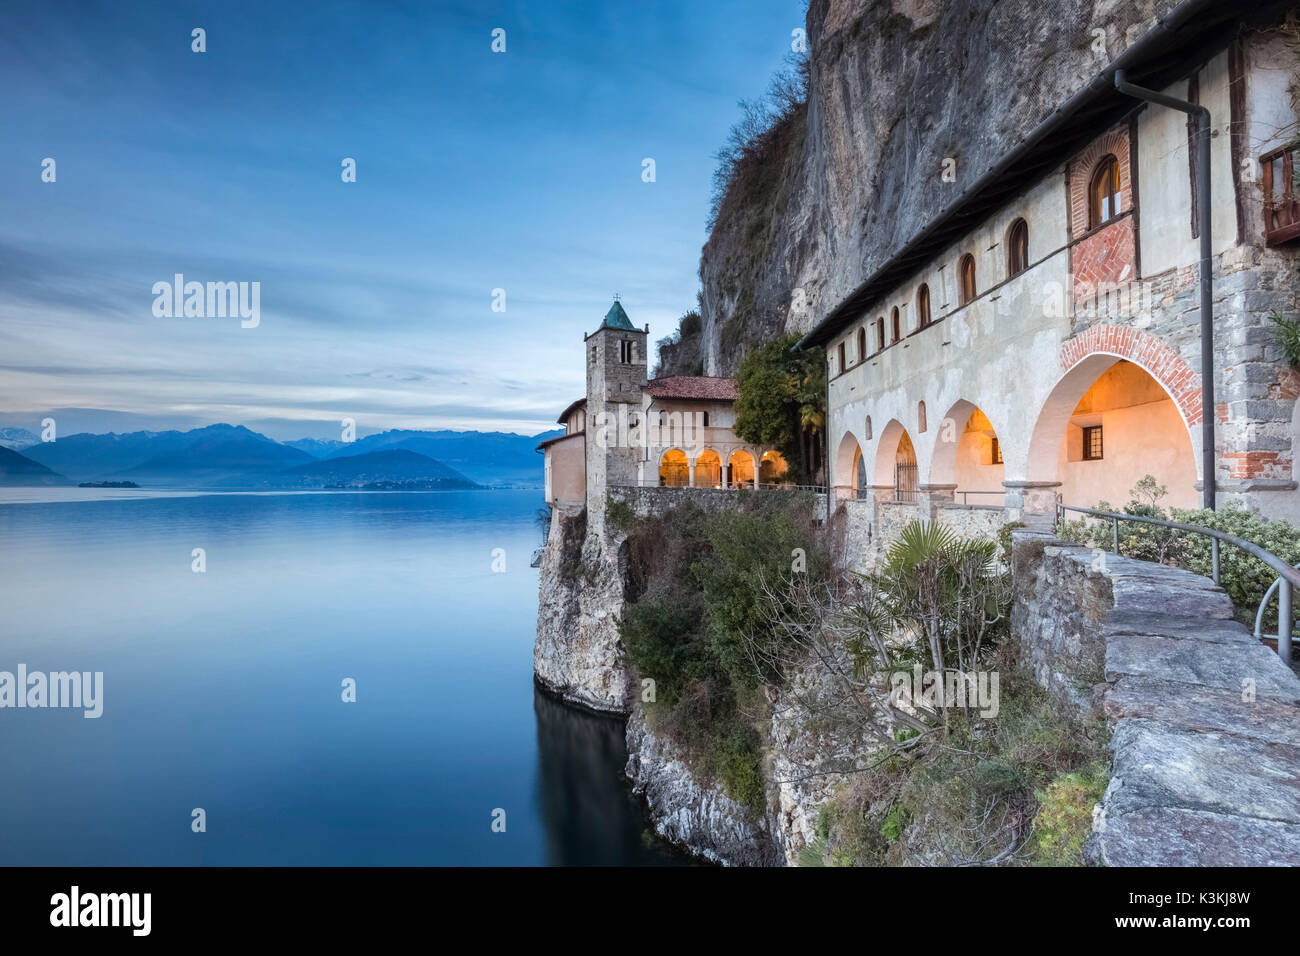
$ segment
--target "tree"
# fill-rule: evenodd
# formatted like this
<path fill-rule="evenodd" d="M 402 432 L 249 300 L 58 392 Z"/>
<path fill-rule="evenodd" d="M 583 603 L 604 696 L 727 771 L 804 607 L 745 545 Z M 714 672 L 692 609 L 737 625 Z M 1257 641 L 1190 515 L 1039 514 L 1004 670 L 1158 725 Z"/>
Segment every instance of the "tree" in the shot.
<path fill-rule="evenodd" d="M 747 443 L 775 447 L 792 467 L 801 482 L 815 482 L 821 465 L 819 436 L 826 422 L 826 378 L 824 354 L 821 349 L 796 350 L 799 334 L 791 333 L 748 352 L 742 360 L 737 379 L 738 394 L 734 432 Z"/>

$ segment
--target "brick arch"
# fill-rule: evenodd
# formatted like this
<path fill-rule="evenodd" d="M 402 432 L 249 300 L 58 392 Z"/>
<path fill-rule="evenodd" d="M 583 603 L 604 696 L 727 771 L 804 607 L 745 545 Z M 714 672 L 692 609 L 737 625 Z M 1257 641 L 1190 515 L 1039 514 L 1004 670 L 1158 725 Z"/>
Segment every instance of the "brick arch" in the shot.
<path fill-rule="evenodd" d="M 1094 141 L 1070 163 L 1068 178 L 1069 184 L 1071 237 L 1078 238 L 1089 232 L 1088 201 L 1088 189 L 1096 164 L 1105 156 L 1112 153 L 1119 163 L 1120 183 L 1123 200 L 1122 213 L 1132 209 L 1133 198 L 1130 173 L 1129 139 L 1127 130 L 1116 128 L 1104 134 Z"/>
<path fill-rule="evenodd" d="M 1189 429 L 1202 421 L 1200 378 L 1178 352 L 1158 337 L 1134 328 L 1102 324 L 1090 327 L 1064 344 L 1060 352 L 1061 372 L 1068 372 L 1091 355 L 1102 353 L 1126 359 L 1143 368 L 1162 386 L 1174 401 Z"/>

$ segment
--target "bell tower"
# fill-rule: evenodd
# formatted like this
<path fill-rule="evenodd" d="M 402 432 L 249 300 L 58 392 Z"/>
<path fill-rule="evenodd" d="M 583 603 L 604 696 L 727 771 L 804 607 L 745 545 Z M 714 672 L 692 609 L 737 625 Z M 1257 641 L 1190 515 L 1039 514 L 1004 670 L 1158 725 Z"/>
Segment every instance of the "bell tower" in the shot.
<path fill-rule="evenodd" d="M 640 330 L 633 326 L 617 297 L 598 329 L 585 337 L 587 398 L 586 452 L 588 523 L 602 531 L 607 487 L 636 484 L 641 450 L 639 443 L 631 439 L 643 431 L 645 423 L 640 421 L 643 389 L 647 380 L 648 327 Z"/>

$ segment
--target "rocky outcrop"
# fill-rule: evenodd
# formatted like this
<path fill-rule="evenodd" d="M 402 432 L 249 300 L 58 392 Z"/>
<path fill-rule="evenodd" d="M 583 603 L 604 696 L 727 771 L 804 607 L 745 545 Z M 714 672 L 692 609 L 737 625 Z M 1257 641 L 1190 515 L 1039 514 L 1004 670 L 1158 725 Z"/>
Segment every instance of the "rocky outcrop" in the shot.
<path fill-rule="evenodd" d="M 805 23 L 811 56 L 808 107 L 795 112 L 776 138 L 767 176 L 740 184 L 725 198 L 700 263 L 704 328 L 701 338 L 705 375 L 733 374 L 747 345 L 786 330 L 807 330 L 954 201 L 1017 142 L 1153 25 L 1161 5 L 1154 0 L 1059 0 L 1048 8 L 985 0 L 813 0 Z"/>
<path fill-rule="evenodd" d="M 1111 780 L 1095 815 L 1086 853 L 1092 861 L 1109 865 L 1179 866 L 1196 865 L 1300 865 L 1300 679 L 1233 618 L 1233 604 L 1211 581 L 1186 571 L 1057 542 L 1044 536 L 1020 533 L 1015 542 L 1016 599 L 1012 623 L 1040 683 L 1066 704 L 1099 713 L 1113 731 Z"/>
<path fill-rule="evenodd" d="M 628 762 L 626 771 L 634 786 L 634 791 L 646 800 L 652 827 L 661 837 L 711 861 L 734 866 L 766 866 L 780 863 L 780 856 L 772 839 L 768 823 L 726 795 L 719 786 L 698 779 L 676 748 L 665 738 L 650 731 L 643 708 L 635 706 L 629 718 L 627 728 Z"/>
<path fill-rule="evenodd" d="M 626 577 L 626 550 L 617 534 L 587 534 L 585 514 L 569 515 L 557 510 L 552 515 L 552 525 L 541 563 L 537 636 L 534 648 L 534 674 L 539 683 L 564 699 L 601 712 L 626 714 L 629 706 L 630 678 L 622 661 L 617 622 L 623 607 Z"/>
<path fill-rule="evenodd" d="M 854 773 L 869 766 L 878 748 L 860 732 L 861 715 L 852 713 L 853 705 L 825 667 L 807 666 L 792 675 L 774 703 L 769 733 L 768 764 L 771 787 L 768 798 L 776 817 L 771 832 L 787 866 L 797 866 L 801 852 L 815 840 L 820 809 L 853 779 Z"/>

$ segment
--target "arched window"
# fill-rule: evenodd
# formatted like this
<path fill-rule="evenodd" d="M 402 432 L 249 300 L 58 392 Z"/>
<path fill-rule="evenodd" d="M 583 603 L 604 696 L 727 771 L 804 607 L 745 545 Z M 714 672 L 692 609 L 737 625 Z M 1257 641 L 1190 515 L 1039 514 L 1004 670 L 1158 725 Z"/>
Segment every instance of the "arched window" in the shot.
<path fill-rule="evenodd" d="M 901 331 L 900 310 L 896 307 L 894 307 L 891 314 L 891 343 L 897 343 L 901 338 Z"/>
<path fill-rule="evenodd" d="M 973 255 L 967 254 L 959 260 L 958 273 L 958 297 L 959 305 L 965 305 L 975 298 L 976 292 L 975 260 Z"/>
<path fill-rule="evenodd" d="M 927 284 L 922 284 L 919 288 L 917 294 L 917 305 L 918 327 L 923 328 L 929 325 L 931 320 L 930 292 Z"/>
<path fill-rule="evenodd" d="M 867 355 L 867 334 L 865 328 L 859 328 L 857 339 L 857 345 L 858 351 L 857 360 L 859 364 L 864 361 Z"/>
<path fill-rule="evenodd" d="M 885 321 L 883 315 L 876 320 L 877 338 L 878 349 L 883 350 L 886 344 L 885 335 Z"/>
<path fill-rule="evenodd" d="M 924 401 L 918 402 L 918 432 L 923 433 L 927 431 L 927 416 L 926 405 Z"/>
<path fill-rule="evenodd" d="M 871 415 L 866 416 L 865 425 L 864 440 L 871 440 L 873 436 Z"/>
<path fill-rule="evenodd" d="M 1007 270 L 1008 278 L 1016 276 L 1028 268 L 1029 261 L 1028 238 L 1028 228 L 1025 219 L 1019 218 L 1011 226 L 1007 235 Z"/>
<path fill-rule="evenodd" d="M 1114 155 L 1107 155 L 1098 164 L 1094 172 L 1089 189 L 1090 228 L 1095 228 L 1111 220 L 1119 214 L 1122 204 L 1119 164 Z"/>
<path fill-rule="evenodd" d="M 674 487 L 684 487 L 689 485 L 689 466 L 687 458 L 684 452 L 678 449 L 671 449 L 663 454 L 660 464 L 659 475 L 659 486 Z"/>

